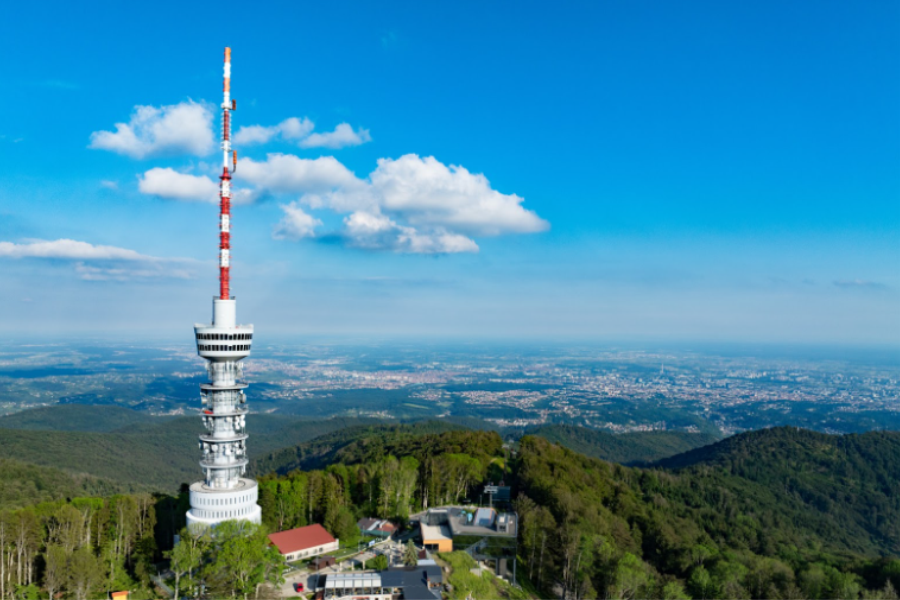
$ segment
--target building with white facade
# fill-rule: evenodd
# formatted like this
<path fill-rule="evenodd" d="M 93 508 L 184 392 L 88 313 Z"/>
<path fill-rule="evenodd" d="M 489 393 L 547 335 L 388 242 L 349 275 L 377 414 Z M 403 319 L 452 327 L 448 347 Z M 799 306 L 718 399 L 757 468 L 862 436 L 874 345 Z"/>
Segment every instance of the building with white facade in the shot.
<path fill-rule="evenodd" d="M 270 534 L 269 539 L 286 561 L 292 561 L 305 560 L 332 552 L 337 551 L 339 547 L 339 540 L 331 536 L 319 523 L 307 526 Z"/>

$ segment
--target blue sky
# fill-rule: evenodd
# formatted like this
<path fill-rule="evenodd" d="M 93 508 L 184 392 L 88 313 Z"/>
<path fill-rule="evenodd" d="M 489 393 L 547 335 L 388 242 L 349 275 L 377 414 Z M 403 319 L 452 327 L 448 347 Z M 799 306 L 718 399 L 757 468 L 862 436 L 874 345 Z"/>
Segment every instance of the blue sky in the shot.
<path fill-rule="evenodd" d="M 830 2 L 336 3 L 51 3 L 8 6 L 0 23 L 4 93 L 0 118 L 0 327 L 10 333 L 190 336 L 190 324 L 209 319 L 210 296 L 216 292 L 217 212 L 214 195 L 223 47 L 233 47 L 233 94 L 242 204 L 233 209 L 233 286 L 242 319 L 273 335 L 326 335 L 689 340 L 880 344 L 900 342 L 900 4 Z"/>

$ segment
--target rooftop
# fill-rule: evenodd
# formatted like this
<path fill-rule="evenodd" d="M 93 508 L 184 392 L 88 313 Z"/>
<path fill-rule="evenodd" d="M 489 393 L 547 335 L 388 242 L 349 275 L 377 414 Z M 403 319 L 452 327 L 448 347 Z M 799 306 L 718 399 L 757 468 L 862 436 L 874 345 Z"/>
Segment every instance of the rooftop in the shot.
<path fill-rule="evenodd" d="M 278 549 L 280 553 L 285 554 L 316 547 L 337 541 L 319 524 L 315 524 L 307 526 L 276 533 L 269 534 L 268 538 Z"/>
<path fill-rule="evenodd" d="M 396 528 L 391 522 L 383 519 L 369 518 L 361 518 L 357 524 L 360 529 L 364 531 L 378 531 L 393 532 Z"/>
<path fill-rule="evenodd" d="M 452 539 L 452 536 L 448 527 L 444 525 L 429 525 L 423 522 L 420 524 L 422 540 L 435 541 L 433 540 Z"/>
<path fill-rule="evenodd" d="M 382 576 L 378 573 L 338 573 L 326 575 L 324 587 L 327 589 L 342 588 L 354 588 L 352 589 L 378 587 L 382 587 Z"/>
<path fill-rule="evenodd" d="M 515 537 L 517 533 L 517 518 L 515 513 L 499 513 L 493 508 L 478 508 L 450 506 L 430 509 L 427 511 L 415 514 L 409 518 L 413 521 L 417 521 L 423 526 L 423 535 L 425 535 L 425 527 L 444 525 L 449 527 L 450 536 L 462 536 L 475 535 L 484 536 Z"/>

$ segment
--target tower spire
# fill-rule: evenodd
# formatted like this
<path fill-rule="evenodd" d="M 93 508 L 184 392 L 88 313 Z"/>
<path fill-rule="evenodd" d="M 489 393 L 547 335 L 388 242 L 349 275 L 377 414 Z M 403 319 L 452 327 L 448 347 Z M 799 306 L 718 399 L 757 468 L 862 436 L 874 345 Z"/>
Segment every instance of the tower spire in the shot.
<path fill-rule="evenodd" d="M 231 48 L 226 46 L 224 60 L 223 101 L 221 106 L 223 113 L 222 139 L 221 146 L 223 153 L 223 171 L 220 177 L 220 232 L 219 271 L 220 299 L 228 301 L 230 292 L 230 225 L 231 175 L 229 171 L 229 160 L 231 154 L 230 125 L 230 111 L 235 107 L 230 97 L 231 59 Z"/>

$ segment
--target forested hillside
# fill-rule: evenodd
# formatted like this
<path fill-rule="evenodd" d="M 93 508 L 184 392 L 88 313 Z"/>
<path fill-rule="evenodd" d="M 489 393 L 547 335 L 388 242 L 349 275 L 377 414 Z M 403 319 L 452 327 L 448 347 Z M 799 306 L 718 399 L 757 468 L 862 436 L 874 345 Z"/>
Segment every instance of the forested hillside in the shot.
<path fill-rule="evenodd" d="M 352 539 L 359 535 L 355 523 L 362 516 L 380 516 L 404 522 L 414 510 L 434 505 L 460 502 L 492 475 L 496 475 L 503 455 L 502 440 L 495 431 L 451 431 L 440 434 L 414 435 L 405 427 L 392 427 L 379 434 L 371 434 L 341 447 L 334 455 L 335 461 L 322 470 L 294 470 L 283 476 L 269 475 L 260 480 L 260 498 L 264 521 L 271 529 L 283 529 L 319 522 L 342 540 Z"/>
<path fill-rule="evenodd" d="M 716 442 L 720 438 L 708 433 L 694 433 L 679 431 L 666 431 L 634 432 L 617 434 L 571 425 L 554 424 L 537 427 L 526 432 L 532 435 L 536 435 L 590 457 L 626 465 L 649 463 Z"/>
<path fill-rule="evenodd" d="M 7 424 L 23 428 L 0 429 L 0 456 L 32 464 L 60 469 L 73 474 L 86 474 L 120 484 L 124 490 L 148 490 L 174 492 L 181 483 L 193 481 L 200 475 L 196 450 L 197 437 L 203 430 L 199 417 L 191 416 L 161 419 L 117 407 L 54 406 L 49 408 L 26 411 L 0 419 L 0 425 Z M 259 414 L 248 417 L 252 430 L 249 447 L 251 457 L 266 455 L 286 446 L 291 447 L 330 432 L 376 421 L 369 419 L 341 418 L 314 421 L 291 417 Z"/>
<path fill-rule="evenodd" d="M 50 467 L 41 466 L 5 458 L 0 458 L 0 510 L 19 508 L 43 502 L 82 496 L 106 496 L 121 492 L 134 491 L 134 487 L 104 479 L 82 474 L 74 474 Z"/>
<path fill-rule="evenodd" d="M 393 446 L 406 440 L 415 440 L 419 435 L 466 430 L 463 426 L 444 421 L 425 421 L 410 424 L 354 426 L 334 430 L 295 446 L 281 449 L 255 459 L 251 464 L 251 471 L 258 474 L 275 473 L 282 474 L 298 469 L 306 470 L 323 468 L 336 462 L 358 462 L 361 454 L 372 455 L 389 451 Z"/>
<path fill-rule="evenodd" d="M 106 405 L 61 404 L 31 409 L 0 417 L 0 429 L 18 429 L 96 432 L 108 432 L 131 425 L 142 424 L 156 424 L 172 417 L 159 417 L 120 406 Z"/>
<path fill-rule="evenodd" d="M 747 495 L 752 493 L 754 505 L 777 507 L 796 526 L 830 532 L 827 542 L 831 547 L 869 553 L 900 554 L 900 432 L 881 431 L 837 436 L 789 427 L 780 427 L 741 434 L 712 445 L 659 461 L 658 466 L 677 471 L 681 477 L 712 481 L 744 502 L 749 502 Z"/>
<path fill-rule="evenodd" d="M 878 561 L 879 555 L 897 555 L 897 534 L 872 534 L 854 524 L 864 514 L 829 512 L 799 499 L 790 500 L 788 479 L 773 479 L 767 485 L 729 473 L 719 467 L 696 464 L 690 471 L 628 468 L 585 457 L 535 436 L 521 441 L 517 483 L 519 512 L 523 519 L 520 552 L 526 559 L 528 571 L 546 591 L 555 584 L 582 597 L 607 592 L 617 597 L 655 597 L 687 593 L 696 598 L 856 598 L 862 586 L 882 589 L 890 573 L 900 574 L 900 561 Z M 811 467 L 800 452 L 794 458 L 793 467 L 801 472 Z M 774 432 L 783 445 L 792 446 L 782 432 Z M 867 495 L 860 493 L 858 509 L 865 504 Z M 857 489 L 866 490 L 869 483 L 860 479 Z M 888 484 L 897 485 L 897 469 Z"/>
<path fill-rule="evenodd" d="M 404 523 L 413 512 L 432 506 L 477 499 L 485 482 L 504 479 L 513 486 L 514 506 L 520 517 L 517 576 L 541 597 L 596 598 L 896 598 L 895 589 L 900 587 L 900 533 L 897 529 L 900 470 L 900 434 L 881 432 L 837 437 L 788 428 L 745 433 L 674 457 L 649 468 L 628 467 L 588 457 L 534 435 L 522 437 L 515 452 L 508 450 L 498 432 L 462 430 L 442 421 L 407 425 L 351 427 L 274 455 L 281 457 L 280 471 L 259 478 L 264 525 L 274 531 L 318 522 L 346 542 L 359 535 L 355 523 L 361 516 L 378 516 Z M 89 544 L 69 546 L 66 561 L 81 560 L 105 570 L 90 583 L 95 591 L 146 580 L 147 561 L 158 560 L 182 522 L 187 498 L 136 496 L 132 499 L 74 500 L 0 514 L 0 561 L 23 569 L 14 576 L 17 585 L 41 585 L 44 594 L 55 589 L 42 568 L 66 537 L 58 532 L 60 519 L 76 519 L 70 505 L 98 532 Z M 154 503 L 156 542 L 147 541 L 146 523 L 137 535 L 135 504 Z M 36 533 L 27 540 L 2 531 L 13 531 L 23 522 Z M 207 545 L 205 563 L 223 565 L 214 546 Z M 53 482 L 54 472 L 36 473 L 37 488 Z M 75 580 L 65 580 L 66 594 L 77 597 Z M 226 570 L 207 575 L 227 585 Z"/>

